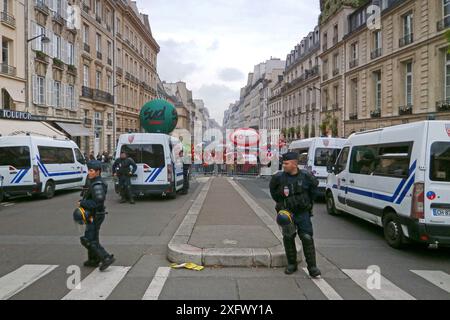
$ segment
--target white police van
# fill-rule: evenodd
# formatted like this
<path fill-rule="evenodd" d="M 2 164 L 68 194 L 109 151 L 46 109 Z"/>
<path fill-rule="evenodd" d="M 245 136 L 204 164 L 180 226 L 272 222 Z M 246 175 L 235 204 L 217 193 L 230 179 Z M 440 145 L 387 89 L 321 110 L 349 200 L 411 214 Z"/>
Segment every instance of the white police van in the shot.
<path fill-rule="evenodd" d="M 385 238 L 389 245 L 399 249 L 409 239 L 427 244 L 450 245 L 450 121 L 424 121 L 353 134 L 342 150 L 334 166 L 330 167 L 326 193 L 328 212 L 333 215 L 343 211 L 383 227 Z"/>
<path fill-rule="evenodd" d="M 120 158 L 120 154 L 124 152 L 136 162 L 138 168 L 135 176 L 131 178 L 132 188 L 132 193 L 138 196 L 149 195 L 162 195 L 171 198 L 176 198 L 177 192 L 183 188 L 184 179 L 183 176 L 183 165 L 182 158 L 177 156 L 182 149 L 180 140 L 165 134 L 137 133 L 120 135 L 115 157 L 116 159 Z"/>
<path fill-rule="evenodd" d="M 24 135 L 22 136 L 10 136 L 0 137 L 0 174 L 3 178 L 2 192 L 5 197 L 9 197 L 27 195 L 42 195 L 49 199 L 53 197 L 56 191 L 65 189 L 78 188 L 83 187 L 86 181 L 87 173 L 86 161 L 75 143 L 67 139 L 62 140 L 60 139 Z"/>
<path fill-rule="evenodd" d="M 299 154 L 299 168 L 310 171 L 319 181 L 318 195 L 324 196 L 325 192 L 328 174 L 327 170 L 327 166 L 330 162 L 334 163 L 343 146 L 347 140 L 338 138 L 318 138 L 313 138 L 295 141 L 290 144 L 289 149 L 290 152 L 295 152 Z"/>

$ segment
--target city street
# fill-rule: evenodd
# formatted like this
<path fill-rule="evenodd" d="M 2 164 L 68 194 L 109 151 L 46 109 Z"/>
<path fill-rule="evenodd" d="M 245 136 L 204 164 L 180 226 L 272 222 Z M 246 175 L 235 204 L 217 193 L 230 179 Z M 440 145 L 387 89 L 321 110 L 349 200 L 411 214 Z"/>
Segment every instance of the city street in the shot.
<path fill-rule="evenodd" d="M 67 288 L 69 267 L 80 265 L 86 260 L 86 253 L 78 241 L 81 233 L 72 221 L 72 212 L 79 198 L 79 191 L 60 192 L 51 200 L 25 198 L 12 200 L 0 204 L 0 299 L 20 300 L 25 299 L 130 299 L 191 300 L 208 299 L 246 300 L 283 299 L 292 300 L 360 299 L 364 300 L 379 299 L 450 299 L 450 249 L 442 248 L 434 250 L 414 245 L 402 251 L 393 250 L 385 242 L 382 229 L 347 215 L 335 217 L 329 216 L 323 203 L 315 205 L 313 219 L 318 257 L 318 265 L 322 272 L 322 279 L 313 280 L 301 269 L 292 276 L 286 276 L 281 268 L 254 267 L 244 268 L 207 267 L 201 271 L 181 269 L 169 269 L 170 263 L 167 259 L 168 244 L 193 204 L 211 180 L 203 177 L 193 179 L 190 192 L 187 196 L 178 195 L 177 200 L 167 200 L 156 197 L 139 199 L 135 205 L 119 204 L 111 183 L 108 195 L 107 208 L 109 213 L 101 231 L 101 242 L 118 260 L 105 274 L 81 266 L 81 290 Z M 235 182 L 267 213 L 274 217 L 274 204 L 269 195 L 268 179 L 258 178 L 235 178 Z M 370 290 L 367 285 L 368 266 L 377 266 L 381 274 L 381 287 Z M 198 223 L 202 223 L 213 211 L 203 210 Z M 233 202 L 226 208 L 233 216 L 238 202 Z M 205 203 L 216 195 L 208 192 Z M 256 229 L 248 225 L 248 233 Z M 211 178 L 215 184 L 220 178 Z M 230 244 L 237 239 L 228 238 Z"/>

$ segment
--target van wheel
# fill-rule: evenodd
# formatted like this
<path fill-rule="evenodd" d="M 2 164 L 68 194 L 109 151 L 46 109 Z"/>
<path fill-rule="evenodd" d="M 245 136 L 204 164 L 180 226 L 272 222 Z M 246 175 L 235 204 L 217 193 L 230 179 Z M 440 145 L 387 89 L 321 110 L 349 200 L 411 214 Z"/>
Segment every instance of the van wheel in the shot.
<path fill-rule="evenodd" d="M 4 192 L 0 190 L 0 203 L 4 201 L 5 197 L 3 193 Z"/>
<path fill-rule="evenodd" d="M 50 181 L 48 181 L 45 186 L 44 192 L 44 196 L 46 199 L 50 199 L 54 197 L 55 193 L 55 186 L 54 182 Z"/>
<path fill-rule="evenodd" d="M 326 206 L 328 214 L 335 216 L 339 215 L 341 212 L 336 208 L 332 192 L 328 191 L 325 198 L 326 200 Z"/>
<path fill-rule="evenodd" d="M 396 214 L 391 212 L 385 216 L 383 226 L 384 224 L 384 235 L 387 242 L 391 247 L 396 249 L 400 249 L 404 247 L 405 239 L 401 225 Z"/>

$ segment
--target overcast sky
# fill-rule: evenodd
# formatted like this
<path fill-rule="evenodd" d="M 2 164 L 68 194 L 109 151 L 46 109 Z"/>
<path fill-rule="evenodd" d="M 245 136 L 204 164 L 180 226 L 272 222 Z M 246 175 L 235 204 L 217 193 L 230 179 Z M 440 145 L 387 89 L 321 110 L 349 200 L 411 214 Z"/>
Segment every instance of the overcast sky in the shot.
<path fill-rule="evenodd" d="M 303 37 L 313 30 L 317 23 L 320 10 L 318 0 L 148 0 L 138 0 L 137 5 L 140 10 L 149 15 L 153 35 L 162 49 L 158 57 L 158 72 L 162 80 L 168 82 L 185 81 L 192 92 L 195 99 L 203 99 L 212 117 L 222 124 L 223 114 L 229 104 L 239 99 L 239 91 L 246 83 L 248 73 L 253 71 L 253 66 L 273 57 L 285 60 L 286 56 Z"/>

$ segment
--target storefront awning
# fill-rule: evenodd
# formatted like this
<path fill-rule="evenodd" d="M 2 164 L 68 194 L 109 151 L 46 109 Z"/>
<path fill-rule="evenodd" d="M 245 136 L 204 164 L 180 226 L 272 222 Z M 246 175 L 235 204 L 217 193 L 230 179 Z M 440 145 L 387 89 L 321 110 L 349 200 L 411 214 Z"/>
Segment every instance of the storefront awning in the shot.
<path fill-rule="evenodd" d="M 25 96 L 24 91 L 25 91 L 24 87 L 19 87 L 13 86 L 15 87 L 10 87 L 6 88 L 6 90 L 14 102 L 18 102 L 21 103 L 25 102 Z"/>
<path fill-rule="evenodd" d="M 68 123 L 56 122 L 56 124 L 72 137 L 82 137 L 91 136 L 92 134 L 88 129 L 79 124 Z"/>
<path fill-rule="evenodd" d="M 36 136 L 52 137 L 56 137 L 61 138 L 66 136 L 65 134 L 55 128 L 44 122 L 34 121 L 28 121 L 12 120 L 0 119 L 0 135 L 5 136 L 11 136 L 24 135 L 28 134 Z"/>

